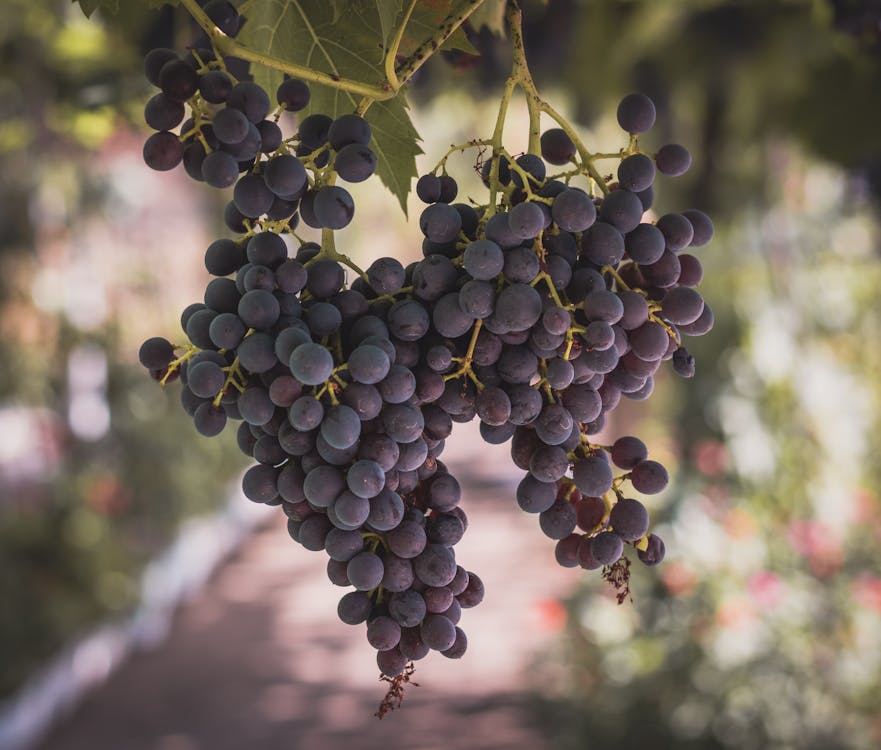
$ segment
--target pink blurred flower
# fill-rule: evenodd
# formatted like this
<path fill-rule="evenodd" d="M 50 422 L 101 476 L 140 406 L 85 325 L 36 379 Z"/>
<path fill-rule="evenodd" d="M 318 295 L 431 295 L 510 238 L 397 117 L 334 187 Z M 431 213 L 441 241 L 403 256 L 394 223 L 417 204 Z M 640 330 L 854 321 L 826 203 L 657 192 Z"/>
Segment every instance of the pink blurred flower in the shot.
<path fill-rule="evenodd" d="M 717 608 L 715 615 L 715 620 L 718 626 L 725 628 L 735 628 L 745 624 L 755 618 L 756 614 L 755 610 L 751 602 L 744 598 L 737 597 L 723 600 Z"/>
<path fill-rule="evenodd" d="M 663 566 L 661 573 L 662 582 L 670 593 L 676 596 L 689 594 L 693 592 L 698 582 L 698 575 L 690 568 L 681 563 L 675 562 L 671 562 Z"/>
<path fill-rule="evenodd" d="M 729 458 L 726 446 L 720 441 L 709 439 L 698 441 L 693 449 L 693 460 L 699 472 L 707 476 L 714 477 L 723 474 L 729 467 Z"/>
<path fill-rule="evenodd" d="M 807 558 L 812 571 L 817 577 L 825 577 L 834 573 L 841 567 L 843 560 L 843 552 L 841 542 L 836 532 L 818 521 L 811 519 L 793 521 L 788 528 L 787 535 L 789 543 L 795 552 Z"/>
<path fill-rule="evenodd" d="M 779 602 L 784 592 L 784 584 L 780 576 L 770 571 L 759 571 L 750 577 L 747 582 L 747 590 L 750 595 L 758 604 L 763 609 L 772 608 Z"/>
<path fill-rule="evenodd" d="M 536 603 L 536 610 L 539 621 L 539 626 L 543 631 L 554 633 L 560 632 L 564 629 L 567 619 L 567 613 L 565 607 L 559 599 L 546 598 L 541 600 Z"/>
<path fill-rule="evenodd" d="M 861 574 L 852 584 L 852 593 L 854 598 L 860 606 L 881 613 L 881 578 L 868 574 Z"/>

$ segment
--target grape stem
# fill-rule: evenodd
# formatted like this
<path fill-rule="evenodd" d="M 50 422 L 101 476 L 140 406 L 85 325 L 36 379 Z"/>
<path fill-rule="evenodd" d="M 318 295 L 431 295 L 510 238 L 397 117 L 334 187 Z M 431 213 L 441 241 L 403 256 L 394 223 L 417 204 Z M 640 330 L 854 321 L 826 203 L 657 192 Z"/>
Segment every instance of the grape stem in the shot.
<path fill-rule="evenodd" d="M 671 327 L 669 323 L 655 313 L 653 312 L 649 314 L 649 320 L 658 324 L 664 328 L 668 335 L 674 342 L 677 346 L 681 346 L 681 341 L 677 332 Z"/>
<path fill-rule="evenodd" d="M 512 80 L 524 91 L 529 115 L 529 150 L 533 153 L 540 153 L 540 116 L 543 112 L 552 118 L 574 143 L 582 163 L 591 178 L 605 195 L 610 191 L 606 182 L 595 166 L 594 161 L 599 158 L 609 158 L 604 154 L 593 154 L 587 149 L 575 130 L 554 108 L 539 95 L 527 63 L 522 30 L 522 12 L 518 0 L 509 0 L 506 11 L 513 52 L 513 69 L 508 81 Z"/>
<path fill-rule="evenodd" d="M 439 171 L 446 175 L 446 164 L 450 156 L 456 153 L 463 152 L 471 148 L 480 148 L 493 145 L 491 139 L 473 139 L 463 144 L 450 146 L 447 152 L 430 172 L 431 174 L 435 174 Z M 480 157 L 478 154 L 478 161 Z"/>
<path fill-rule="evenodd" d="M 167 369 L 165 374 L 159 382 L 163 386 L 167 384 L 168 379 L 175 371 L 179 369 L 182 364 L 190 359 L 196 354 L 203 350 L 193 344 L 187 344 L 183 354 L 173 360 L 167 365 Z"/>
<path fill-rule="evenodd" d="M 453 361 L 460 363 L 460 367 L 455 372 L 444 375 L 444 381 L 448 381 L 466 375 L 474 382 L 478 389 L 483 389 L 484 386 L 474 373 L 471 365 L 476 344 L 483 323 L 483 319 L 479 319 L 475 322 L 468 348 L 464 357 L 454 357 Z"/>
<path fill-rule="evenodd" d="M 435 35 L 421 44 L 414 52 L 397 66 L 395 72 L 401 86 L 409 80 L 415 73 L 432 55 L 436 53 L 455 31 L 483 4 L 484 0 L 469 0 L 465 5 L 439 25 Z"/>
<path fill-rule="evenodd" d="M 213 405 L 216 407 L 220 406 L 223 396 L 231 384 L 240 393 L 244 391 L 246 387 L 242 384 L 247 382 L 247 378 L 242 372 L 239 358 L 237 356 L 230 366 L 223 368 L 227 373 L 225 383 L 213 401 Z M 253 333 L 255 329 L 250 329 L 246 336 Z M 240 378 L 243 383 L 239 383 Z"/>
<path fill-rule="evenodd" d="M 401 83 L 398 77 L 396 67 L 396 60 L 399 48 L 407 25 L 417 4 L 417 0 L 411 0 L 411 1 L 399 25 L 394 38 L 386 53 L 385 60 L 385 71 L 387 80 L 393 91 L 397 91 L 401 88 Z"/>
<path fill-rule="evenodd" d="M 620 289 L 627 291 L 630 291 L 630 287 L 623 279 L 618 272 L 616 268 L 610 265 L 606 265 L 601 268 L 601 273 L 607 273 L 611 275 Z"/>

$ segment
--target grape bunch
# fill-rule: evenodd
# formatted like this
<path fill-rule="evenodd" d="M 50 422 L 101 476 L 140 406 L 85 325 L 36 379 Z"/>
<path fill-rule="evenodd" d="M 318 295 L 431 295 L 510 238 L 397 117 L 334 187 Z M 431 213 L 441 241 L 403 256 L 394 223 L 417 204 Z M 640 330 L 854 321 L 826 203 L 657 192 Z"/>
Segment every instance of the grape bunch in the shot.
<path fill-rule="evenodd" d="M 145 59 L 146 77 L 161 89 L 146 106 L 145 119 L 157 131 L 145 142 L 144 159 L 155 170 L 183 167 L 193 179 L 233 192 L 223 218 L 236 237 L 217 239 L 204 251 L 209 280 L 203 300 L 186 307 L 180 320 L 188 342 L 178 347 L 160 336 L 143 342 L 139 361 L 162 383 L 181 380 L 181 403 L 201 435 L 216 436 L 233 419 L 241 452 L 257 461 L 243 476 L 243 493 L 252 501 L 282 508 L 291 537 L 308 550 L 327 552 L 327 577 L 335 585 L 352 589 L 341 597 L 337 613 L 345 624 L 363 624 L 383 676 L 397 678 L 432 650 L 459 659 L 467 648 L 460 610 L 479 604 L 485 592 L 480 577 L 457 563 L 454 548 L 468 527 L 459 484 L 439 458 L 455 424 L 479 418 L 482 438 L 493 445 L 510 441 L 513 462 L 526 473 L 515 494 L 520 509 L 537 515 L 542 532 L 556 542 L 556 559 L 562 566 L 597 569 L 626 593 L 629 544 L 646 566 L 664 559 L 664 542 L 650 531 L 647 508 L 623 488 L 647 495 L 664 490 L 669 476 L 638 438 L 624 435 L 608 446 L 592 442 L 621 398 L 646 399 L 663 360 L 684 378 L 694 375 L 694 360 L 681 341 L 711 329 L 713 313 L 696 290 L 702 265 L 686 248 L 704 246 L 714 234 L 711 220 L 695 209 L 647 221 L 657 172 L 675 176 L 688 170 L 691 156 L 681 145 L 669 144 L 651 156 L 639 150 L 639 136 L 654 124 L 654 105 L 641 94 L 626 97 L 617 112 L 630 144 L 620 151 L 616 182 L 606 183 L 564 128 L 551 128 L 541 135 L 539 152 L 514 156 L 497 145 L 480 170 L 490 194 L 485 205 L 456 202 L 458 186 L 442 164 L 417 180 L 424 258 L 405 267 L 393 257 L 380 258 L 363 271 L 336 250 L 332 231 L 347 226 L 355 214 L 352 196 L 335 181 L 360 182 L 376 171 L 369 121 L 357 113 L 307 115 L 288 138 L 278 123 L 284 112 L 300 112 L 310 101 L 309 87 L 297 79 L 284 80 L 272 101 L 239 64 L 210 49 L 195 49 L 184 59 L 172 50 L 152 50 Z M 242 21 L 227 2 L 205 6 L 215 24 L 234 34 Z M 292 239 L 299 221 L 322 230 L 322 243 Z M 574 178 L 590 174 L 600 196 L 576 187 Z"/>
<path fill-rule="evenodd" d="M 664 558 L 664 542 L 649 530 L 649 514 L 640 500 L 625 495 L 625 483 L 644 495 L 664 490 L 669 478 L 664 465 L 649 459 L 644 442 L 630 435 L 608 446 L 590 442 L 622 397 L 643 401 L 652 394 L 655 373 L 666 359 L 680 376 L 692 378 L 696 362 L 682 342 L 684 336 L 700 336 L 713 328 L 713 312 L 695 288 L 703 276 L 699 259 L 685 249 L 705 245 L 714 234 L 711 219 L 697 209 L 663 215 L 654 223 L 642 221 L 652 204 L 656 173 L 677 177 L 688 170 L 691 154 L 679 144 L 666 144 L 652 157 L 637 150 L 638 135 L 650 129 L 656 116 L 653 102 L 641 94 L 626 96 L 617 110 L 619 125 L 632 136 L 629 148 L 621 151 L 616 180 L 597 198 L 562 179 L 547 175 L 547 165 L 570 166 L 577 161 L 577 147 L 565 130 L 556 127 L 541 134 L 541 155 L 527 153 L 514 158 L 502 149 L 484 162 L 481 173 L 488 188 L 494 180 L 501 198 L 481 215 L 468 205 L 455 203 L 456 182 L 446 174 L 427 173 L 418 179 L 417 194 L 428 205 L 420 217 L 425 258 L 414 270 L 414 294 L 432 303 L 433 338 L 426 341 L 425 363 L 448 381 L 439 403 L 457 422 L 479 417 L 481 436 L 491 444 L 510 442 L 513 462 L 527 473 L 517 488 L 516 501 L 522 510 L 538 515 L 542 533 L 557 541 L 556 560 L 565 567 L 601 568 L 610 579 L 626 570 L 625 545 L 632 544 L 641 562 L 654 566 Z"/>
<path fill-rule="evenodd" d="M 233 187 L 233 196 L 224 213 L 225 222 L 233 231 L 246 232 L 255 218 L 266 216 L 269 221 L 286 222 L 286 229 L 295 229 L 301 217 L 309 227 L 339 229 L 351 222 L 355 206 L 347 189 L 335 185 L 331 174 L 351 183 L 367 180 L 376 169 L 376 156 L 370 148 L 371 128 L 365 119 L 353 114 L 334 119 L 322 114 L 309 115 L 300 122 L 296 139 L 285 139 L 278 122 L 282 112 L 298 113 L 310 103 L 310 88 L 298 79 L 288 78 L 277 88 L 275 109 L 267 92 L 253 81 L 237 59 L 217 55 L 213 49 L 195 48 L 184 58 L 169 48 L 152 49 L 145 58 L 146 79 L 161 89 L 145 104 L 145 120 L 156 132 L 145 141 L 143 153 L 146 164 L 157 171 L 171 170 L 182 163 L 189 176 L 218 189 Z M 242 19 L 226 1 L 209 3 L 205 9 L 221 28 L 238 29 Z M 316 167 L 316 179 L 310 180 L 306 167 Z M 190 116 L 184 121 L 187 104 Z"/>
<path fill-rule="evenodd" d="M 181 403 L 202 435 L 217 436 L 230 419 L 240 421 L 236 436 L 242 452 L 258 461 L 243 477 L 243 492 L 252 501 L 283 507 L 291 537 L 307 549 L 328 552 L 327 575 L 333 584 L 354 589 L 341 598 L 337 614 L 347 624 L 365 623 L 382 673 L 393 677 L 434 649 L 453 659 L 463 656 L 468 640 L 458 625 L 461 609 L 477 605 L 484 595 L 481 578 L 457 565 L 453 549 L 469 523 L 459 505 L 461 486 L 438 459 L 453 425 L 447 414 L 431 405 L 443 388 L 443 377 L 420 365 L 417 341 L 429 328 L 427 311 L 415 302 L 393 303 L 405 280 L 405 270 L 395 258 L 383 258 L 368 268 L 363 292 L 345 287 L 346 269 L 316 243 L 303 243 L 291 258 L 285 239 L 301 217 L 310 227 L 338 229 L 350 222 L 355 207 L 347 190 L 333 184 L 332 175 L 354 183 L 370 176 L 375 168 L 368 121 L 352 113 L 333 119 L 316 113 L 301 120 L 296 135 L 282 140 L 280 127 L 269 119 L 269 96 L 253 82 L 232 83 L 229 72 L 207 52 L 198 57 L 209 62 L 197 69 L 198 88 L 175 89 L 171 82 L 192 64 L 155 49 L 145 61 L 148 78 L 164 88 L 147 104 L 147 124 L 164 129 L 148 138 L 143 155 L 148 166 L 165 171 L 183 162 L 189 175 L 218 188 L 235 186 L 224 216 L 229 229 L 243 233 L 237 240 L 217 239 L 205 251 L 205 267 L 214 277 L 208 284 L 203 301 L 186 307 L 180 321 L 190 343 L 177 348 L 164 338 L 151 338 L 141 346 L 140 359 L 159 381 L 182 380 Z M 175 134 L 168 129 L 181 122 L 151 118 L 157 99 L 181 102 L 185 93 L 194 116 Z M 309 100 L 309 90 L 303 83 L 290 78 L 277 90 L 278 111 L 299 111 Z M 173 149 L 155 146 L 170 139 L 185 145 L 179 157 L 165 158 Z M 151 76 L 157 57 L 165 57 L 158 78 Z M 225 84 L 209 91 L 206 80 Z M 239 136 L 252 142 L 244 152 Z"/>

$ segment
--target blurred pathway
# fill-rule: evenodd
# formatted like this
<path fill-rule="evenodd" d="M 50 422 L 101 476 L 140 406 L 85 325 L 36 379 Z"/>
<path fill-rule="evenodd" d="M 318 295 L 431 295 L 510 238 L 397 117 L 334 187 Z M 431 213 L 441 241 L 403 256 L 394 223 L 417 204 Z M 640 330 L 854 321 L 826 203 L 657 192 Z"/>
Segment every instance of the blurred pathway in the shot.
<path fill-rule="evenodd" d="M 512 497 L 516 479 L 505 450 L 479 445 L 458 434 L 459 452 L 471 445 L 472 451 L 448 457 L 465 490 L 463 504 L 471 522 L 465 537 L 456 548 L 458 562 L 478 573 L 486 583 L 487 596 L 479 607 L 463 611 L 462 625 L 469 638 L 469 653 L 456 662 L 435 653 L 416 664 L 416 686 L 408 688 L 403 706 L 380 721 L 372 716 L 385 692 L 377 680 L 375 653 L 366 642 L 363 626 L 345 626 L 336 618 L 336 603 L 345 590 L 331 585 L 325 575 L 326 554 L 304 551 L 287 537 L 281 514 L 244 545 L 198 596 L 180 610 L 169 639 L 156 651 L 137 654 L 67 720 L 58 725 L 39 750 L 374 750 L 396 748 L 431 750 L 544 749 L 548 745 L 527 715 L 525 694 L 528 664 L 552 639 L 561 624 L 554 598 L 566 594 L 578 581 L 578 572 L 559 568 L 553 558 L 553 543 L 541 534 L 536 519 L 521 513 Z"/>

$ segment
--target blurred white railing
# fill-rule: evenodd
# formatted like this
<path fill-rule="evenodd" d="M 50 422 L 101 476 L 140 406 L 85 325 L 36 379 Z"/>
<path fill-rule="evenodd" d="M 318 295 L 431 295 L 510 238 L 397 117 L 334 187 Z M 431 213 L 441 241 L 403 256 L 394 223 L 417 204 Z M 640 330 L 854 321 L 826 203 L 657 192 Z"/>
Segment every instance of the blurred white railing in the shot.
<path fill-rule="evenodd" d="M 0 704 L 0 750 L 25 750 L 41 740 L 53 725 L 72 711 L 89 692 L 105 682 L 132 652 L 158 647 L 168 635 L 176 608 L 202 587 L 214 571 L 241 543 L 253 529 L 269 518 L 269 508 L 247 501 L 237 487 L 230 495 L 225 506 L 215 514 L 191 519 L 184 522 L 172 544 L 146 566 L 141 576 L 139 604 L 134 612 L 126 618 L 103 623 L 69 644 L 39 672 L 24 684 L 15 696 Z"/>

